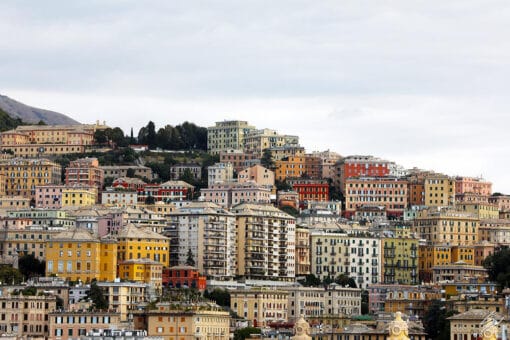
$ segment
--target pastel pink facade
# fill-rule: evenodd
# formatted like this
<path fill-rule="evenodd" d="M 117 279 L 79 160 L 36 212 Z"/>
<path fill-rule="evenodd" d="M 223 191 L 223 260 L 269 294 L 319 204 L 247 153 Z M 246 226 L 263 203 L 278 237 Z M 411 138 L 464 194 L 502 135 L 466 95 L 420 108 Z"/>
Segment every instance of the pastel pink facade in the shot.
<path fill-rule="evenodd" d="M 214 184 L 207 188 L 201 189 L 201 197 L 206 201 L 215 203 L 225 208 L 242 203 L 256 203 L 269 204 L 271 201 L 271 190 L 263 186 L 258 185 L 253 182 L 247 182 L 245 183 L 236 183 Z"/>
<path fill-rule="evenodd" d="M 275 177 L 274 172 L 260 165 L 255 165 L 245 169 L 239 172 L 238 177 L 238 183 L 245 183 L 251 181 L 263 186 L 272 187 L 275 182 Z"/>
<path fill-rule="evenodd" d="M 61 185 L 48 185 L 44 186 L 36 186 L 35 191 L 35 200 L 36 208 L 58 209 L 62 207 L 62 192 L 65 186 Z"/>
<path fill-rule="evenodd" d="M 484 180 L 482 178 L 464 177 L 456 177 L 455 182 L 455 190 L 456 194 L 473 193 L 490 196 L 492 193 L 492 183 Z"/>

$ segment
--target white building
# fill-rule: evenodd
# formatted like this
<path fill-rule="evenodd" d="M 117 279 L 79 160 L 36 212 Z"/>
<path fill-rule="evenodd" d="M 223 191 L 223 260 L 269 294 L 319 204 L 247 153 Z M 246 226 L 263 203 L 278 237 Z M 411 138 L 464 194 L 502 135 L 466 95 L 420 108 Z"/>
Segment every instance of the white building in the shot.
<path fill-rule="evenodd" d="M 236 273 L 236 259 L 237 249 L 235 215 L 215 204 L 207 202 L 193 202 L 188 205 L 168 214 L 170 226 L 165 233 L 171 238 L 170 261 L 171 266 L 186 264 L 190 250 L 195 264 L 200 273 L 211 279 L 222 280 L 232 279 Z"/>
<path fill-rule="evenodd" d="M 104 190 L 101 195 L 101 203 L 105 205 L 124 206 L 132 206 L 137 204 L 138 196 L 136 191 L 132 191 L 116 190 L 113 188 L 107 188 L 105 192 Z"/>
<path fill-rule="evenodd" d="M 217 163 L 208 167 L 208 187 L 214 184 L 228 182 L 233 180 L 233 165 L 230 163 Z"/>

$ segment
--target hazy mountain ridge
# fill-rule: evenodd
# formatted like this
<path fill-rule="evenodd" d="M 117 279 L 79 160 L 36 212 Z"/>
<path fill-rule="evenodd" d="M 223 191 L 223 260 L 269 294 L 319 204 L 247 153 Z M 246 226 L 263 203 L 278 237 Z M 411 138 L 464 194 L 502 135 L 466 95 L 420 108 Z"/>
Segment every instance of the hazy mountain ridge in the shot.
<path fill-rule="evenodd" d="M 19 118 L 26 123 L 37 123 L 42 120 L 44 122 L 49 125 L 79 124 L 79 122 L 61 113 L 51 111 L 33 107 L 24 104 L 3 95 L 0 95 L 0 108 L 7 113 L 14 119 Z"/>

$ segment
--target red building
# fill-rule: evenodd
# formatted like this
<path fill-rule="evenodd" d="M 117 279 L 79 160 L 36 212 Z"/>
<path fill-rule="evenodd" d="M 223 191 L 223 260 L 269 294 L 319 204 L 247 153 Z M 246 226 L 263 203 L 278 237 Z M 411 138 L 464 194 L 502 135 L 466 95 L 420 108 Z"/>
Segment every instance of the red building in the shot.
<path fill-rule="evenodd" d="M 287 183 L 292 186 L 293 191 L 297 192 L 299 195 L 300 206 L 306 201 L 329 201 L 329 185 L 327 180 L 317 179 L 312 179 L 296 178 L 294 179 L 287 179 Z"/>
<path fill-rule="evenodd" d="M 117 188 L 121 188 L 132 191 L 143 191 L 143 189 L 147 184 L 142 180 L 138 178 L 121 177 L 116 179 L 112 182 L 112 187 Z"/>
<path fill-rule="evenodd" d="M 147 184 L 142 188 L 138 190 L 138 202 L 142 203 L 146 201 L 148 197 L 153 197 L 155 202 L 164 201 L 162 202 L 181 201 L 191 199 L 195 187 L 183 181 L 168 181 L 161 184 Z"/>
<path fill-rule="evenodd" d="M 176 288 L 194 288 L 203 291 L 206 289 L 206 277 L 200 275 L 198 271 L 195 267 L 187 266 L 175 266 L 168 268 L 164 268 L 162 276 L 163 284 L 165 286 Z"/>
<path fill-rule="evenodd" d="M 337 163 L 337 176 L 335 185 L 339 187 L 342 192 L 345 190 L 346 179 L 356 177 L 383 177 L 392 175 L 392 168 L 396 165 L 392 162 L 371 156 L 361 156 L 357 155 L 355 156 L 350 156 L 346 157 Z"/>

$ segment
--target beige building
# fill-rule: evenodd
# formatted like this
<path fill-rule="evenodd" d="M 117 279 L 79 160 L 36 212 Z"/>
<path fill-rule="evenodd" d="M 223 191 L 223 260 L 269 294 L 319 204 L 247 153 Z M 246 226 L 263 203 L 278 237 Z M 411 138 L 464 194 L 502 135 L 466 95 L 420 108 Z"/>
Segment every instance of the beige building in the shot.
<path fill-rule="evenodd" d="M 30 207 L 30 203 L 31 199 L 27 197 L 19 196 L 0 196 L 0 208 L 3 209 L 29 209 Z"/>
<path fill-rule="evenodd" d="M 288 311 L 287 313 L 289 322 L 295 322 L 301 315 L 308 319 L 318 319 L 341 315 L 342 316 L 352 316 L 361 315 L 361 289 L 353 288 L 346 288 L 333 283 L 326 288 L 322 287 L 285 287 L 281 289 L 288 292 Z"/>
<path fill-rule="evenodd" d="M 249 125 L 247 121 L 223 121 L 221 122 L 216 122 L 215 125 L 207 128 L 207 152 L 216 155 L 223 151 L 231 149 L 244 149 L 245 137 L 250 131 L 256 128 L 253 126 Z"/>
<path fill-rule="evenodd" d="M 260 205 L 244 203 L 232 208 L 232 212 L 236 215 L 237 233 L 238 237 L 237 242 L 237 274 L 249 279 L 294 281 L 295 275 L 295 218 L 270 205 Z"/>
<path fill-rule="evenodd" d="M 238 172 L 246 168 L 249 164 L 257 161 L 260 162 L 260 160 L 253 154 L 247 153 L 242 150 L 228 149 L 230 150 L 223 151 L 219 153 L 220 163 L 231 163 L 234 169 L 234 171 Z"/>
<path fill-rule="evenodd" d="M 201 189 L 201 196 L 204 201 L 214 203 L 224 208 L 229 208 L 232 206 L 243 203 L 267 204 L 271 203 L 271 190 L 265 186 L 262 186 L 250 181 L 242 183 L 233 182 L 212 184 L 207 188 Z"/>
<path fill-rule="evenodd" d="M 441 174 L 430 174 L 425 178 L 424 185 L 424 202 L 426 206 L 450 206 L 454 204 L 455 200 L 455 195 L 456 191 L 455 186 L 455 179 L 445 175 Z"/>
<path fill-rule="evenodd" d="M 63 311 L 53 312 L 48 315 L 49 333 L 49 339 L 54 339 L 67 340 L 78 339 L 82 336 L 89 334 L 92 330 L 116 328 L 120 326 L 120 321 L 119 314 L 106 311 Z"/>
<path fill-rule="evenodd" d="M 455 205 L 456 210 L 477 216 L 480 219 L 499 219 L 499 212 L 497 204 L 478 202 L 457 202 Z"/>
<path fill-rule="evenodd" d="M 97 284 L 103 291 L 107 299 L 109 305 L 109 309 L 120 314 L 120 321 L 127 321 L 129 317 L 129 314 L 139 309 L 140 305 L 147 303 L 151 301 L 150 291 L 151 289 L 149 284 L 138 282 L 120 282 L 120 278 L 114 281 L 104 282 L 98 282 Z"/>
<path fill-rule="evenodd" d="M 259 130 L 252 130 L 247 133 L 244 137 L 244 151 L 248 153 L 252 153 L 260 158 L 263 154 L 263 150 L 272 148 L 277 147 L 281 147 L 286 145 L 291 146 L 299 146 L 299 136 L 283 135 L 279 134 L 277 131 L 269 129 L 261 129 Z"/>
<path fill-rule="evenodd" d="M 295 256 L 296 262 L 295 266 L 296 272 L 296 276 L 300 276 L 307 275 L 311 273 L 310 253 L 310 230 L 305 227 L 296 226 L 296 235 Z"/>
<path fill-rule="evenodd" d="M 170 266 L 185 265 L 189 252 L 191 252 L 196 267 L 200 273 L 212 279 L 223 280 L 231 279 L 236 275 L 237 265 L 236 220 L 234 214 L 213 203 L 203 202 L 193 202 L 188 205 L 168 214 L 169 227 L 165 233 L 170 239 Z"/>
<path fill-rule="evenodd" d="M 510 195 L 502 195 L 494 196 L 494 195 L 489 197 L 489 202 L 497 204 L 498 206 L 499 211 L 510 211 Z"/>
<path fill-rule="evenodd" d="M 22 338 L 45 338 L 49 336 L 48 315 L 56 310 L 56 296 L 52 295 L 39 295 L 35 296 L 19 294 L 20 295 L 8 294 L 0 296 L 0 304 L 1 308 L 0 315 L 0 333 L 12 335 Z"/>
<path fill-rule="evenodd" d="M 128 177 L 128 172 L 132 172 L 133 176 L 142 178 L 146 178 L 150 180 L 154 179 L 155 177 L 152 171 L 152 169 L 146 166 L 138 165 L 124 165 L 104 166 L 104 165 L 99 167 L 104 171 L 104 178 L 108 177 L 116 179 L 119 178 Z"/>
<path fill-rule="evenodd" d="M 478 232 L 480 221 L 478 218 L 472 215 L 448 209 L 431 209 L 421 211 L 414 221 L 414 230 L 424 239 L 432 243 L 442 243 L 452 245 L 471 245 L 478 242 Z"/>
<path fill-rule="evenodd" d="M 61 184 L 61 166 L 46 159 L 30 159 L 12 158 L 14 159 L 0 160 L 0 174 L 4 175 L 5 183 L 5 194 L 10 195 L 21 196 L 27 198 L 35 198 L 35 187 L 40 185 L 57 184 Z"/>
<path fill-rule="evenodd" d="M 208 174 L 208 186 L 210 187 L 214 184 L 229 182 L 233 181 L 233 165 L 230 163 L 215 163 L 215 164 L 207 168 Z"/>
<path fill-rule="evenodd" d="M 486 321 L 486 318 L 490 316 L 492 320 L 502 321 L 497 327 L 498 331 L 497 338 L 501 338 L 502 327 L 504 326 L 508 330 L 508 322 L 504 315 L 498 313 L 494 314 L 490 310 L 474 309 L 469 310 L 469 311 L 449 317 L 450 325 L 450 340 L 466 340 L 477 338 L 482 334 L 483 321 Z"/>
<path fill-rule="evenodd" d="M 13 259 L 16 253 L 20 256 L 31 254 L 41 261 L 46 260 L 46 242 L 52 238 L 55 235 L 63 231 L 63 228 L 59 227 L 27 226 L 14 226 L 0 229 L 0 243 L 1 255 L 4 260 Z"/>
<path fill-rule="evenodd" d="M 480 242 L 486 241 L 490 243 L 495 245 L 506 246 L 510 246 L 510 220 L 506 219 L 482 219 L 480 222 L 478 237 Z"/>
<path fill-rule="evenodd" d="M 289 157 L 304 157 L 305 155 L 305 148 L 300 146 L 294 145 L 285 145 L 285 146 L 269 148 L 273 161 L 277 161 L 282 160 Z"/>
<path fill-rule="evenodd" d="M 230 291 L 231 301 L 231 309 L 239 315 L 250 322 L 253 327 L 265 327 L 273 323 L 285 323 L 288 319 L 288 292 L 283 290 L 252 288 L 254 289 L 241 289 Z"/>
<path fill-rule="evenodd" d="M 484 282 L 488 277 L 487 269 L 483 267 L 468 264 L 462 261 L 458 261 L 447 265 L 440 265 L 432 267 L 433 277 L 433 282 L 453 281 L 456 282 L 471 282 L 471 281 L 480 283 Z"/>
<path fill-rule="evenodd" d="M 275 182 L 274 172 L 260 165 L 254 165 L 254 166 L 247 168 L 243 170 L 238 173 L 238 182 L 243 183 L 252 181 L 259 185 L 269 187 L 273 187 Z"/>
<path fill-rule="evenodd" d="M 218 340 L 230 340 L 230 314 L 217 306 L 210 304 L 196 305 L 185 307 L 174 303 L 162 302 L 156 304 L 156 308 L 148 310 L 146 312 L 135 314 L 135 327 L 139 329 L 147 329 L 147 335 L 162 337 L 166 340 L 190 340 L 195 339 Z"/>

